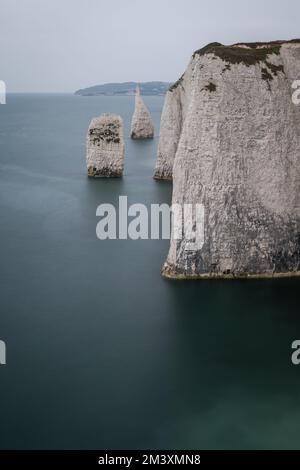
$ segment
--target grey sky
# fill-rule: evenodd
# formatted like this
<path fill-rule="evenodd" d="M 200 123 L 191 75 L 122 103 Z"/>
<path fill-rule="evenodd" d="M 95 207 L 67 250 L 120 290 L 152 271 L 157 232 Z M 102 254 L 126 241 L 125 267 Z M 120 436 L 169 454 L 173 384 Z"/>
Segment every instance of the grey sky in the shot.
<path fill-rule="evenodd" d="M 107 82 L 164 80 L 175 81 L 183 72 L 193 51 L 209 42 L 218 41 L 226 44 L 243 41 L 286 39 L 299 37 L 300 0 L 213 0 L 40 0 L 0 0 L 0 78 L 6 82 L 8 91 L 71 92 L 79 88 Z"/>

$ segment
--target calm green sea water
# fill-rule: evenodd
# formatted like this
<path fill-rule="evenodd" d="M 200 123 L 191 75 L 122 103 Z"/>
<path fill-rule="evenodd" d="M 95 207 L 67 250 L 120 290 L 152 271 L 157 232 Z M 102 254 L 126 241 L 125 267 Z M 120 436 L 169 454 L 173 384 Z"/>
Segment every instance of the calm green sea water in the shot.
<path fill-rule="evenodd" d="M 130 449 L 163 448 L 300 448 L 300 369 L 291 365 L 291 342 L 300 337 L 299 280 L 258 281 L 208 281 L 181 283 L 163 280 L 160 276 L 160 269 L 168 251 L 168 241 L 99 241 L 96 237 L 96 207 L 103 202 L 117 203 L 119 195 L 127 195 L 130 203 L 139 202 L 147 204 L 170 201 L 172 189 L 170 183 L 156 182 L 152 179 L 157 142 L 133 142 L 128 137 L 133 104 L 133 97 L 79 97 L 64 95 L 16 95 L 8 97 L 7 105 L 0 107 L 0 335 L 7 345 L 7 366 L 0 366 L 0 448 Z M 85 158 L 85 136 L 90 119 L 103 112 L 120 112 L 125 122 L 126 148 L 125 176 L 122 180 L 90 180 L 86 177 Z M 146 97 L 158 130 L 163 97 Z"/>

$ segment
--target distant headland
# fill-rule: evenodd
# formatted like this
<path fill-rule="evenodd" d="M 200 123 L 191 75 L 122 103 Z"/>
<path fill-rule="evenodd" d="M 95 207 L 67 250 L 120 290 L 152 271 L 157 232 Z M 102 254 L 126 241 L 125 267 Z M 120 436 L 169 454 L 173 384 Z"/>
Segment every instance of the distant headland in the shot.
<path fill-rule="evenodd" d="M 172 84 L 168 82 L 154 81 L 150 82 L 146 82 L 140 83 L 135 82 L 115 83 L 108 83 L 77 90 L 74 95 L 86 96 L 109 95 L 107 96 L 118 95 L 134 95 L 137 86 L 139 86 L 141 94 L 144 95 L 154 96 L 157 95 L 165 95 Z"/>

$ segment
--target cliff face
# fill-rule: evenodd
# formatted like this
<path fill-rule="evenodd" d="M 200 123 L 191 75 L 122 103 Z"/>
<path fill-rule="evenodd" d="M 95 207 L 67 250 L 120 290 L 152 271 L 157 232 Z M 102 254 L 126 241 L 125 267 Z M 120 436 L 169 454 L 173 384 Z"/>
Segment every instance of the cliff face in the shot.
<path fill-rule="evenodd" d="M 300 275 L 300 108 L 292 103 L 292 82 L 300 76 L 300 41 L 263 44 L 243 44 L 227 47 L 215 43 L 195 52 L 183 77 L 171 88 L 166 97 L 162 118 L 158 158 L 155 173 L 156 178 L 173 178 L 173 203 L 186 204 L 204 204 L 204 246 L 200 249 L 191 251 L 186 239 L 172 240 L 168 257 L 163 269 L 164 276 L 194 278 L 207 277 Z"/>
<path fill-rule="evenodd" d="M 131 139 L 146 139 L 153 138 L 154 134 L 154 128 L 150 113 L 143 100 L 140 95 L 139 86 L 136 90 L 135 103 L 135 108 L 132 120 L 131 129 Z"/>
<path fill-rule="evenodd" d="M 87 162 L 88 176 L 99 177 L 118 177 L 122 176 L 124 164 L 124 153 L 123 124 L 122 118 L 120 116 L 112 114 L 104 114 L 99 117 L 93 118 L 88 129 L 87 140 Z"/>

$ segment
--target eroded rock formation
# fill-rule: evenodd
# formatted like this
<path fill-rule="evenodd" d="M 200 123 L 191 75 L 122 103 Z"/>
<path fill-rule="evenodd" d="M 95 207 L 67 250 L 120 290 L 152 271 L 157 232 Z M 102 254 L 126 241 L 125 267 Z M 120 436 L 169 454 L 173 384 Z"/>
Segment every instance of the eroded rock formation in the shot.
<path fill-rule="evenodd" d="M 113 114 L 104 114 L 99 117 L 93 118 L 88 129 L 87 142 L 87 162 L 88 176 L 95 177 L 121 177 L 123 173 L 124 161 L 124 155 L 123 122 L 120 116 Z"/>
<path fill-rule="evenodd" d="M 264 277 L 300 275 L 300 108 L 292 102 L 292 82 L 300 77 L 300 40 L 267 43 L 241 44 L 226 46 L 217 43 L 211 44 L 195 52 L 185 73 L 167 94 L 162 115 L 158 158 L 155 173 L 156 178 L 173 179 L 173 203 L 204 204 L 204 245 L 200 250 L 191 250 L 186 239 L 171 241 L 168 257 L 163 269 L 164 276 L 179 278 L 223 277 Z"/>
<path fill-rule="evenodd" d="M 143 100 L 140 95 L 139 86 L 136 90 L 135 103 L 135 108 L 132 120 L 131 127 L 131 139 L 148 139 L 153 138 L 154 134 L 154 128 L 150 113 Z"/>

